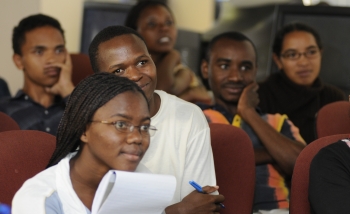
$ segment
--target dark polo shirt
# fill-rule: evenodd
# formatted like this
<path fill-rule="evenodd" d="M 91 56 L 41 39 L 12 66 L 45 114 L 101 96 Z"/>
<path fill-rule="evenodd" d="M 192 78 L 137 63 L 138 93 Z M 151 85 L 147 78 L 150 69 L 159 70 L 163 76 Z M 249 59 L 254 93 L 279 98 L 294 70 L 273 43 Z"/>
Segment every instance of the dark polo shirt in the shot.
<path fill-rule="evenodd" d="M 55 96 L 54 104 L 47 108 L 44 107 L 34 101 L 26 94 L 20 89 L 15 96 L 16 97 L 3 99 L 0 102 L 0 111 L 3 112 L 13 118 L 18 124 L 22 130 L 37 130 L 46 132 L 56 136 L 57 129 L 65 108 L 68 97 L 63 99 L 59 96 Z"/>

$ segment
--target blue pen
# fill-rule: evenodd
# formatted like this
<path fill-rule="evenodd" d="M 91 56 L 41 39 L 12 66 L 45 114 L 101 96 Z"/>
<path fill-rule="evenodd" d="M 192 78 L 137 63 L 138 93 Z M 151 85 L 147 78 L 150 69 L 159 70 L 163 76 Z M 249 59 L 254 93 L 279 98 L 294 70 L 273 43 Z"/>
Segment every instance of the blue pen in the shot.
<path fill-rule="evenodd" d="M 191 184 L 197 191 L 201 193 L 205 193 L 202 189 L 202 188 L 199 184 L 192 180 L 188 182 L 190 183 L 188 184 Z M 224 204 L 220 203 L 218 204 L 223 208 L 225 208 Z"/>

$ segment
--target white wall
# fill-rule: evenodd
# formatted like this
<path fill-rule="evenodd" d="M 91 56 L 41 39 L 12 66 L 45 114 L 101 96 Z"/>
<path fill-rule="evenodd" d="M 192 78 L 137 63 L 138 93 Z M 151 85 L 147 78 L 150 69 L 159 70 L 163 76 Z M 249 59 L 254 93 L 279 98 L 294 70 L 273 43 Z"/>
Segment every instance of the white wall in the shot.
<path fill-rule="evenodd" d="M 215 14 L 214 7 L 215 5 L 213 0 L 181 0 L 183 1 L 175 0 L 168 0 L 169 6 L 174 14 L 176 21 L 177 27 L 180 28 L 195 31 L 202 33 L 208 30 L 213 26 L 214 20 L 214 12 Z"/>
<path fill-rule="evenodd" d="M 80 48 L 80 40 L 82 27 L 83 5 L 83 0 L 41 0 L 40 10 L 42 14 L 43 13 L 58 19 L 64 30 L 65 30 L 66 46 L 69 52 L 79 52 Z"/>

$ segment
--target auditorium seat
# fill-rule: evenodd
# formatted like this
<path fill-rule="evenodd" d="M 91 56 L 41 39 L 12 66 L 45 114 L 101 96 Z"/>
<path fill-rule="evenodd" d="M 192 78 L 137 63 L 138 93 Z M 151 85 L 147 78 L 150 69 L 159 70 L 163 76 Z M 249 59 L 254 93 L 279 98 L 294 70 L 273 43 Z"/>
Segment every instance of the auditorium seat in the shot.
<path fill-rule="evenodd" d="M 16 121 L 9 116 L 2 112 L 0 112 L 0 132 L 12 130 L 20 130 L 20 128 Z"/>
<path fill-rule="evenodd" d="M 254 196 L 255 182 L 255 158 L 252 143 L 247 134 L 241 129 L 230 125 L 211 123 L 210 125 L 211 141 L 213 153 L 215 168 L 217 183 L 219 187 L 219 192 L 225 196 L 224 205 L 225 203 L 226 208 L 221 210 L 220 213 L 225 214 L 252 214 L 252 209 Z"/>
<path fill-rule="evenodd" d="M 346 101 L 337 101 L 339 102 L 334 102 L 326 105 L 321 108 L 317 114 L 316 119 L 316 127 L 317 137 L 319 138 L 332 135 L 350 133 L 350 102 Z"/>
<path fill-rule="evenodd" d="M 72 62 L 72 80 L 74 85 L 76 86 L 81 80 L 90 75 L 94 73 L 91 66 L 89 56 L 85 54 L 79 53 L 75 54 L 70 54 Z"/>
<path fill-rule="evenodd" d="M 44 132 L 33 130 L 14 130 L 10 131 L 0 132 L 0 203 L 10 204 L 14 195 L 26 180 L 32 177 L 41 171 L 45 169 L 54 150 L 56 145 L 56 137 Z"/>

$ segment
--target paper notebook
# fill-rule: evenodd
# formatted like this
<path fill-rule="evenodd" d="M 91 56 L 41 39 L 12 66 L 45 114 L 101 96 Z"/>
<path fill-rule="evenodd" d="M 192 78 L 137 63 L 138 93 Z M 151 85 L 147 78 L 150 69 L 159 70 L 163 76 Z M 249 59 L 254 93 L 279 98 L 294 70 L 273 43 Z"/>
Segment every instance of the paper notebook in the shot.
<path fill-rule="evenodd" d="M 93 202 L 91 214 L 119 214 L 117 213 L 126 214 L 124 213 L 133 214 L 153 214 L 162 213 L 167 206 L 169 206 L 174 194 L 176 186 L 176 181 L 175 176 L 154 174 L 110 170 L 102 179 L 96 192 Z"/>

